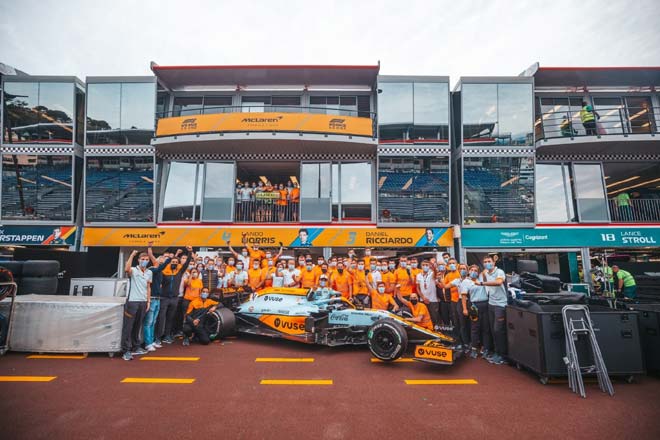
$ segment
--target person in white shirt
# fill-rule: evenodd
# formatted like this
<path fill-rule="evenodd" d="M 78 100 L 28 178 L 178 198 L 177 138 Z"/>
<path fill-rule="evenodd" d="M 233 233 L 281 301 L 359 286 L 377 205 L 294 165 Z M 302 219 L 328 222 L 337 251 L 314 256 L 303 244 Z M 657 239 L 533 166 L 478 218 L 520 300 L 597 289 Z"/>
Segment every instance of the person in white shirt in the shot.
<path fill-rule="evenodd" d="M 283 287 L 299 287 L 301 274 L 300 269 L 296 268 L 294 260 L 289 260 L 287 264 L 287 268 L 281 271 L 281 275 L 283 278 Z"/>
<path fill-rule="evenodd" d="M 421 265 L 422 271 L 418 273 L 415 281 L 417 285 L 417 291 L 420 295 L 420 299 L 425 303 L 429 311 L 434 328 L 437 328 L 440 324 L 439 304 L 435 281 L 435 274 L 431 267 L 430 261 L 426 260 L 423 260 Z"/>
<path fill-rule="evenodd" d="M 507 303 L 507 295 L 504 283 L 506 275 L 503 270 L 496 267 L 493 259 L 490 255 L 483 259 L 485 269 L 481 275 L 481 284 L 485 286 L 488 293 L 488 300 L 489 320 L 494 343 L 494 348 L 495 354 L 486 360 L 492 363 L 499 365 L 506 363 L 505 357 L 507 353 L 506 315 L 505 310 Z"/>
<path fill-rule="evenodd" d="M 492 349 L 492 339 L 489 322 L 488 309 L 488 295 L 486 290 L 479 278 L 480 271 L 478 265 L 473 265 L 468 268 L 468 277 L 459 285 L 459 293 L 461 297 L 467 296 L 469 303 L 468 315 L 471 322 L 471 352 L 470 356 L 475 359 L 478 355 L 478 351 L 480 344 L 482 348 L 481 355 L 484 358 L 488 358 Z"/>
<path fill-rule="evenodd" d="M 248 285 L 248 272 L 244 268 L 243 262 L 238 262 L 236 265 L 236 270 L 231 273 L 231 278 L 229 286 L 232 287 L 243 287 Z"/>
<path fill-rule="evenodd" d="M 468 277 L 468 272 L 466 264 L 459 264 L 458 269 L 461 277 L 455 279 L 450 283 L 458 288 L 459 296 L 459 301 L 453 305 L 456 309 L 455 317 L 458 322 L 455 323 L 456 331 L 457 335 L 460 339 L 465 353 L 469 352 L 470 336 L 470 324 L 468 316 L 467 293 L 463 294 L 460 294 L 462 288 L 467 292 L 467 288 L 473 283 Z"/>
<path fill-rule="evenodd" d="M 370 272 L 373 283 L 372 282 L 371 290 L 376 290 L 378 285 L 382 280 L 382 269 L 379 262 L 373 259 L 370 262 Z"/>
<path fill-rule="evenodd" d="M 240 254 L 234 250 L 230 243 L 230 241 L 226 241 L 229 251 L 233 254 L 237 261 L 242 261 L 245 269 L 250 267 L 250 261 L 249 251 L 247 247 L 243 247 Z"/>

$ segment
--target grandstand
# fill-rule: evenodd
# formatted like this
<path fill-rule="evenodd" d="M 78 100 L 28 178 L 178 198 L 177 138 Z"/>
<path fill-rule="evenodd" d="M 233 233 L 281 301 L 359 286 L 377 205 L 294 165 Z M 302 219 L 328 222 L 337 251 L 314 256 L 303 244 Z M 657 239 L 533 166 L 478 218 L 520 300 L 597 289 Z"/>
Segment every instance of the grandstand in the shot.
<path fill-rule="evenodd" d="M 71 206 L 72 206 L 71 171 L 70 166 L 65 168 L 59 167 L 47 167 L 41 165 L 37 168 L 33 167 L 22 167 L 18 173 L 14 170 L 5 166 L 2 176 L 2 190 L 3 220 L 50 220 L 71 221 L 72 217 Z"/>
<path fill-rule="evenodd" d="M 151 172 L 146 173 L 142 170 L 102 170 L 88 169 L 87 173 L 86 194 L 86 220 L 101 222 L 144 222 L 146 218 L 152 222 L 151 214 L 153 210 L 153 184 L 151 180 Z"/>
<path fill-rule="evenodd" d="M 471 168 L 464 170 L 465 193 L 466 201 L 465 223 L 470 222 L 473 218 L 477 223 L 491 222 L 495 214 L 497 222 L 512 222 L 529 223 L 534 221 L 533 208 L 533 188 L 529 189 L 525 186 L 518 184 L 518 179 L 512 181 L 511 174 L 517 175 L 508 170 L 504 177 L 484 168 Z M 483 208 L 484 203 L 489 209 Z M 476 212 L 478 216 L 472 214 Z"/>
<path fill-rule="evenodd" d="M 385 209 L 391 213 L 389 221 L 400 222 L 435 222 L 444 223 L 448 222 L 448 198 L 449 178 L 448 173 L 434 173 L 428 174 L 389 172 L 380 171 L 379 176 L 379 210 L 381 214 Z"/>

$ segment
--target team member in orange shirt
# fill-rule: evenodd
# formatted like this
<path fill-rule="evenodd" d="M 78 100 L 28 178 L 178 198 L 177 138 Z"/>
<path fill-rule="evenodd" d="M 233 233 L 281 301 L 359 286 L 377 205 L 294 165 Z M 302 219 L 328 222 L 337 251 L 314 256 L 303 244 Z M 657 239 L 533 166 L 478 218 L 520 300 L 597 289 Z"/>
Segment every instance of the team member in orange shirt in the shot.
<path fill-rule="evenodd" d="M 283 184 L 279 184 L 278 192 L 280 196 L 276 203 L 278 211 L 278 217 L 280 222 L 284 222 L 288 207 L 288 203 L 289 195 L 288 191 L 285 188 Z"/>
<path fill-rule="evenodd" d="M 312 288 L 316 285 L 316 281 L 317 277 L 313 269 L 312 259 L 307 259 L 305 267 L 301 272 L 300 279 L 301 277 L 301 288 Z"/>
<path fill-rule="evenodd" d="M 290 192 L 291 209 L 293 221 L 297 221 L 300 199 L 300 190 L 299 186 L 296 182 Z"/>
<path fill-rule="evenodd" d="M 395 277 L 396 287 L 395 291 L 397 299 L 399 296 L 399 292 L 402 297 L 407 298 L 412 294 L 413 285 L 415 281 L 408 267 L 408 262 L 406 257 L 400 257 L 399 268 L 395 270 L 394 275 Z"/>
<path fill-rule="evenodd" d="M 386 291 L 389 295 L 394 295 L 395 291 L 396 279 L 394 274 L 395 266 L 394 262 L 388 262 L 388 260 L 382 260 L 381 264 L 382 270 L 381 278 L 385 285 Z"/>
<path fill-rule="evenodd" d="M 313 270 L 317 279 L 321 274 L 321 270 L 322 270 L 321 266 L 325 263 L 325 260 L 323 256 L 319 256 L 317 259 L 317 264 L 315 265 Z"/>
<path fill-rule="evenodd" d="M 329 281 L 330 279 L 332 274 L 329 270 L 328 266 L 325 262 L 321 265 L 316 267 L 319 267 L 319 269 L 316 276 L 316 282 L 317 286 L 319 281 L 320 277 L 325 276 Z M 328 287 L 330 287 L 330 285 L 328 282 Z"/>
<path fill-rule="evenodd" d="M 414 257 L 410 259 L 410 264 L 411 268 L 410 271 L 412 279 L 412 292 L 416 293 L 420 293 L 417 290 L 417 285 L 416 281 L 417 279 L 417 275 L 421 273 L 423 271 L 419 267 L 418 259 Z"/>
<path fill-rule="evenodd" d="M 452 282 L 455 280 L 460 280 L 461 277 L 456 259 L 450 258 L 447 265 L 445 275 L 442 281 L 437 287 L 446 288 L 450 289 L 451 305 L 451 311 L 450 309 L 452 323 L 454 327 L 456 327 L 458 339 L 457 340 L 458 344 L 461 345 L 469 341 L 462 341 L 458 327 L 460 320 L 458 308 L 460 296 L 459 293 L 458 285 Z"/>
<path fill-rule="evenodd" d="M 203 288 L 203 282 L 201 278 L 197 269 L 193 269 L 188 273 L 184 274 L 182 282 L 184 290 L 184 296 L 182 302 L 182 310 L 187 310 L 190 303 L 195 299 L 199 298 L 201 292 Z"/>
<path fill-rule="evenodd" d="M 352 278 L 349 272 L 345 268 L 343 262 L 338 262 L 337 269 L 334 273 L 331 280 L 331 285 L 332 289 L 341 293 L 343 297 L 350 300 L 353 296 L 352 291 Z"/>
<path fill-rule="evenodd" d="M 261 261 L 257 259 L 252 261 L 252 267 L 248 271 L 248 284 L 254 292 L 256 292 L 264 287 L 265 281 L 265 270 L 261 268 Z"/>
<path fill-rule="evenodd" d="M 282 256 L 283 251 L 283 247 L 281 242 L 280 244 L 280 248 L 278 253 L 277 254 L 273 256 L 273 252 L 271 250 L 267 250 L 266 249 L 264 258 L 261 261 L 262 268 L 266 269 L 268 267 L 275 267 L 278 259 Z M 272 266 L 268 264 L 270 263 L 268 262 L 272 262 Z"/>
<path fill-rule="evenodd" d="M 372 257 L 371 258 L 372 250 L 371 248 L 365 248 L 364 258 L 362 259 L 365 261 L 365 265 L 368 269 L 371 265 Z"/>
<path fill-rule="evenodd" d="M 370 304 L 370 295 L 371 291 L 370 287 L 373 283 L 373 277 L 365 271 L 365 263 L 363 259 L 357 262 L 357 268 L 351 272 L 353 279 L 352 283 L 353 285 L 352 293 L 356 302 L 368 308 Z"/>
<path fill-rule="evenodd" d="M 392 296 L 385 291 L 385 283 L 381 281 L 382 282 L 377 283 L 377 289 L 371 292 L 371 308 L 379 310 L 387 310 L 391 309 L 395 312 L 399 310 L 399 308 L 396 302 Z"/>
<path fill-rule="evenodd" d="M 429 330 L 433 330 L 433 324 L 428 309 L 424 303 L 419 301 L 418 293 L 412 293 L 409 297 L 409 301 L 400 294 L 398 295 L 398 299 L 407 307 L 409 308 L 413 317 L 411 318 L 406 318 L 407 320 L 415 323 Z"/>

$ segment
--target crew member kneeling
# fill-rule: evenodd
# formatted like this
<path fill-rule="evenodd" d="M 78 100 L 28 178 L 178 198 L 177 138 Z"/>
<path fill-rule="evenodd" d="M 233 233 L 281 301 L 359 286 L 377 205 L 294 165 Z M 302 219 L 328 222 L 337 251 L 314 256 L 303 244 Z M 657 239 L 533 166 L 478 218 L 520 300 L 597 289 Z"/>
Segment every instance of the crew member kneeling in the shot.
<path fill-rule="evenodd" d="M 209 313 L 213 313 L 217 309 L 218 302 L 208 298 L 209 292 L 207 288 L 203 288 L 200 297 L 192 300 L 189 305 L 187 310 L 183 327 L 184 337 L 183 345 L 186 346 L 190 344 L 190 338 L 194 335 L 201 344 L 206 345 L 210 344 L 210 337 L 204 326 L 204 321 Z"/>
<path fill-rule="evenodd" d="M 390 294 L 386 292 L 385 283 L 381 281 L 377 283 L 377 289 L 371 292 L 371 308 L 379 310 L 390 310 L 394 312 L 398 312 L 399 308 L 396 302 Z"/>
<path fill-rule="evenodd" d="M 406 299 L 398 292 L 398 298 L 404 305 L 410 309 L 413 318 L 406 318 L 407 320 L 415 323 L 429 330 L 434 330 L 434 328 L 429 311 L 425 304 L 419 301 L 418 293 L 411 293 L 409 297 L 410 301 Z"/>

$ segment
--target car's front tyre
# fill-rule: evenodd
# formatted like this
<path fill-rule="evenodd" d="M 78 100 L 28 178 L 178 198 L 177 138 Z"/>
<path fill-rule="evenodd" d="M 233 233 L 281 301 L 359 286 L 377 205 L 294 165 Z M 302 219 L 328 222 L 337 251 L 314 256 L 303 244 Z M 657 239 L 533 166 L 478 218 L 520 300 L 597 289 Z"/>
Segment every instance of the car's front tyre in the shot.
<path fill-rule="evenodd" d="M 373 324 L 369 329 L 367 335 L 367 340 L 369 348 L 374 356 L 379 359 L 385 361 L 392 361 L 397 359 L 403 355 L 407 349 L 408 339 L 405 329 L 398 323 L 391 319 L 382 319 Z"/>

